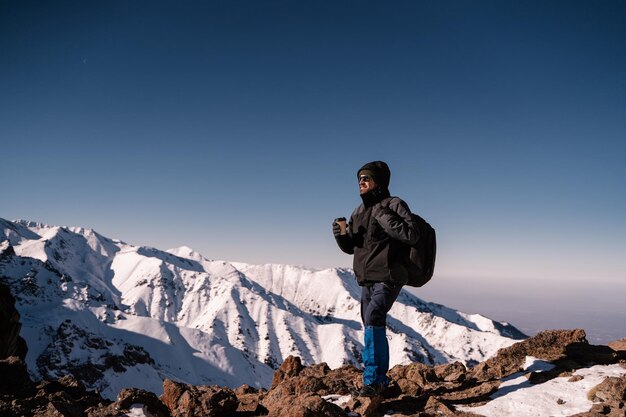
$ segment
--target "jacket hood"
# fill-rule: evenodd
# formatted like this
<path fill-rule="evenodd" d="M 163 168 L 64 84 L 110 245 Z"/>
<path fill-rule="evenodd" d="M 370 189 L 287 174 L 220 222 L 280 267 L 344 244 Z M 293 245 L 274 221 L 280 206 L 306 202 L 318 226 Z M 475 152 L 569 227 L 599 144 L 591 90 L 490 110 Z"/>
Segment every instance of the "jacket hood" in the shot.
<path fill-rule="evenodd" d="M 375 183 L 384 190 L 388 190 L 389 185 L 390 181 L 391 172 L 388 166 L 385 162 L 381 161 L 375 161 L 364 164 L 358 171 L 357 174 L 357 179 L 362 171 L 365 170 L 372 171 Z"/>

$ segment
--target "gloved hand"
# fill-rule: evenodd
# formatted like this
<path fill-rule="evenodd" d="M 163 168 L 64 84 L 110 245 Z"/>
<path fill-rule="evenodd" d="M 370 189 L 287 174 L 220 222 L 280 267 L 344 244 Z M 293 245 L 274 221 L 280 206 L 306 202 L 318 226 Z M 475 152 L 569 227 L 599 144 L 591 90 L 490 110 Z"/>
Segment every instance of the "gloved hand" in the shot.
<path fill-rule="evenodd" d="M 339 224 L 335 221 L 334 220 L 332 225 L 333 229 L 333 234 L 336 238 L 340 236 L 341 232 Z"/>

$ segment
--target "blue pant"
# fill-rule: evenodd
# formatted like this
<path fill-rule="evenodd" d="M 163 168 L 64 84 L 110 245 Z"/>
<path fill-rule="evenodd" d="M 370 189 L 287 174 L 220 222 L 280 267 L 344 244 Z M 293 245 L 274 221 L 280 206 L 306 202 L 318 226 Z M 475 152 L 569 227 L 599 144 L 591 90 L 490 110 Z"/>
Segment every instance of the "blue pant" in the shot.
<path fill-rule="evenodd" d="M 372 287 L 362 287 L 361 308 L 361 315 L 365 327 L 363 359 L 364 368 L 363 381 L 364 385 L 379 384 L 387 386 L 389 381 L 386 375 L 389 368 L 389 348 L 386 336 L 386 320 L 387 314 L 400 293 L 402 285 L 395 286 L 383 283 L 376 283 Z"/>

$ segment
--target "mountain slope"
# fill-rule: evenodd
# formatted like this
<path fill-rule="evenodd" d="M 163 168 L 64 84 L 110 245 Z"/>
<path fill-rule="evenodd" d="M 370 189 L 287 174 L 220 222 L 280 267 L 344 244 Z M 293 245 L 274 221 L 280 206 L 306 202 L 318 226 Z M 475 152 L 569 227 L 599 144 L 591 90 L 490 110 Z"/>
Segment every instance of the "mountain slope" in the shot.
<path fill-rule="evenodd" d="M 252 265 L 209 260 L 187 247 L 166 251 L 132 245 L 102 236 L 90 229 L 59 227 L 24 221 L 9 222 L 0 218 L 0 279 L 12 288 L 23 323 L 22 334 L 29 346 L 27 364 L 36 377 L 55 376 L 69 371 L 106 396 L 113 397 L 123 387 L 132 385 L 160 393 L 162 378 L 170 378 L 193 384 L 216 384 L 234 387 L 246 383 L 258 387 L 270 385 L 273 371 L 288 355 L 299 355 L 305 364 L 327 362 L 331 368 L 360 362 L 362 331 L 359 305 L 360 289 L 349 269 L 315 270 L 283 265 Z M 424 302 L 404 290 L 389 314 L 391 365 L 416 361 L 432 364 L 459 361 L 468 364 L 480 362 L 524 335 L 508 324 L 495 322 L 479 315 L 469 315 L 435 304 Z"/>

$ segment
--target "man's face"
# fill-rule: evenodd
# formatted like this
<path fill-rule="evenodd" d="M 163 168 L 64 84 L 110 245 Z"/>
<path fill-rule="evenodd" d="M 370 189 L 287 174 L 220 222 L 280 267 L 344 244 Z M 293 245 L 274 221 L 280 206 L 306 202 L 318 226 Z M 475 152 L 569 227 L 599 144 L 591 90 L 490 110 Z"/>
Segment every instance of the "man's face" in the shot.
<path fill-rule="evenodd" d="M 371 191 L 377 187 L 377 185 L 374 181 L 373 178 L 367 175 L 360 175 L 359 178 L 359 190 L 361 195 L 365 194 Z"/>

